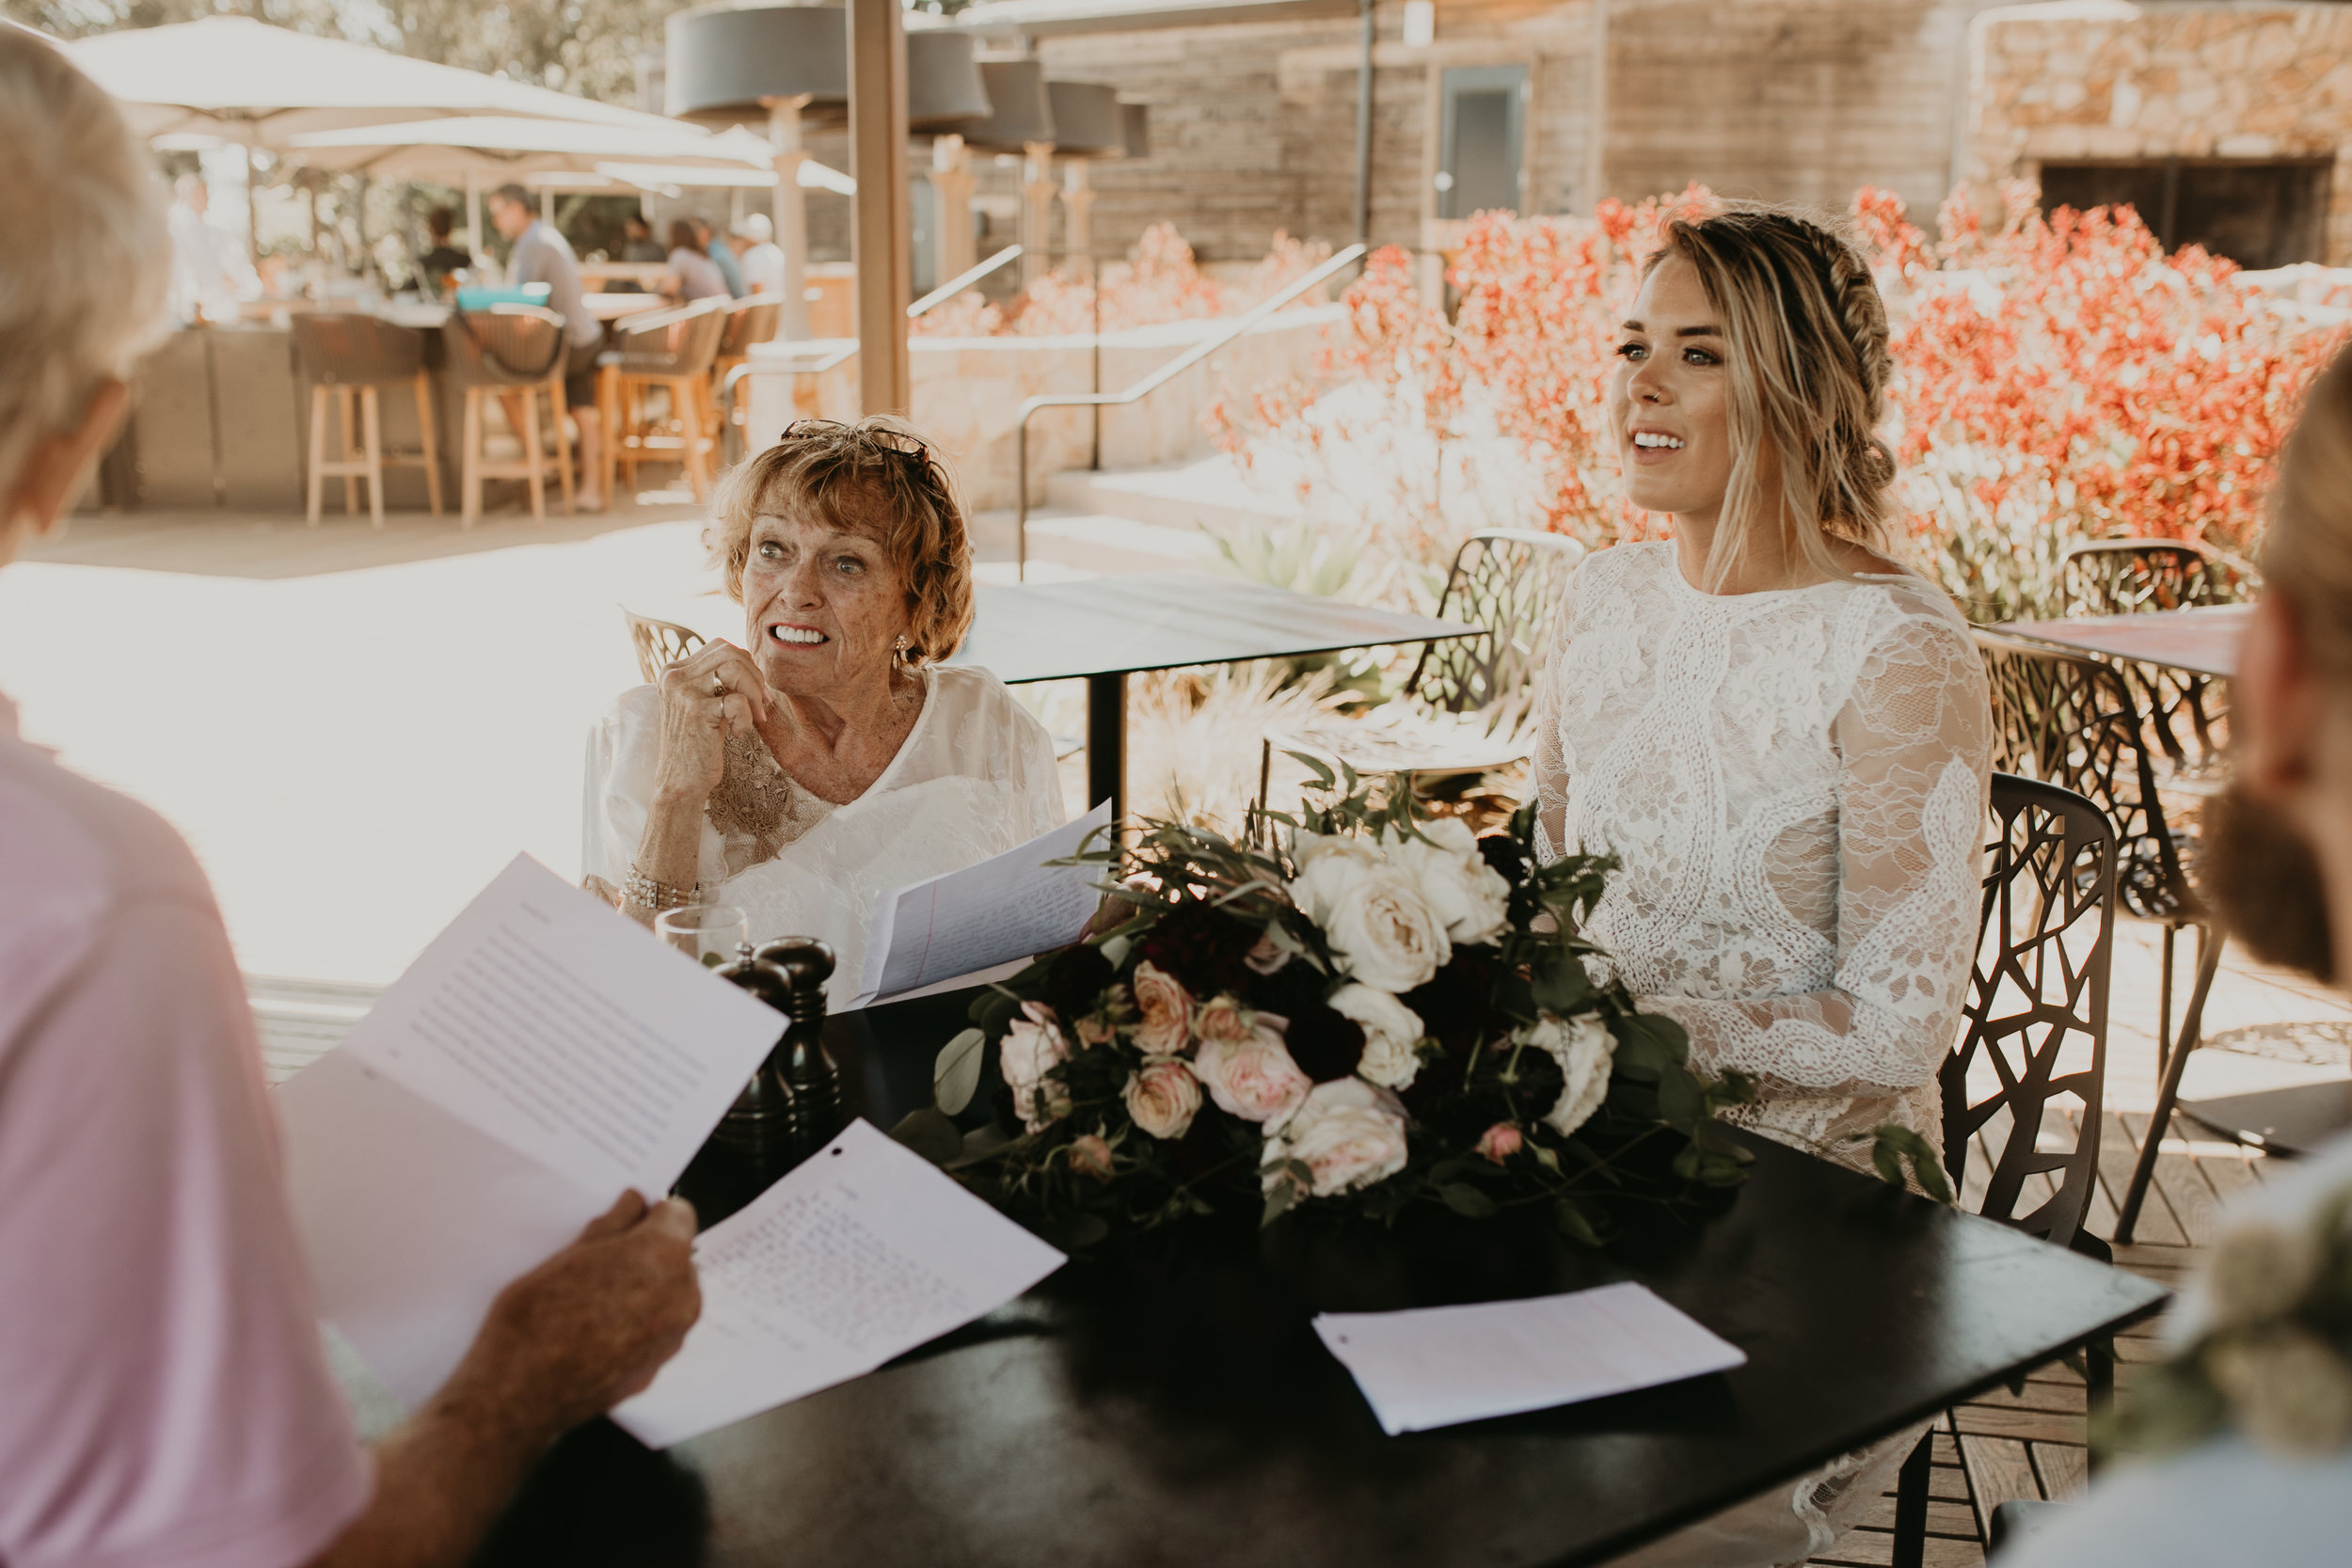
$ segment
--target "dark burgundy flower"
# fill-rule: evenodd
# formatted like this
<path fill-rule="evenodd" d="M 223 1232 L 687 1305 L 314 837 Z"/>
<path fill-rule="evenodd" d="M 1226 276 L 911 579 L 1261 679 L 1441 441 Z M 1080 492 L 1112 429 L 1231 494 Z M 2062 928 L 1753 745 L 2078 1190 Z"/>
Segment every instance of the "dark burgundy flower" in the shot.
<path fill-rule="evenodd" d="M 1309 1077 L 1318 1083 L 1331 1082 L 1355 1073 L 1366 1041 L 1361 1026 L 1318 1001 L 1289 1018 L 1285 1037 L 1292 1057 Z"/>
<path fill-rule="evenodd" d="M 1244 960 L 1258 941 L 1259 931 L 1248 924 L 1200 902 L 1187 902 L 1168 911 L 1138 942 L 1138 956 L 1175 976 L 1195 998 L 1204 1000 L 1219 992 L 1246 990 L 1256 977 Z"/>
<path fill-rule="evenodd" d="M 1425 1028 L 1451 1053 L 1466 1053 L 1482 1034 L 1492 1035 L 1508 1024 L 1492 1007 L 1494 955 L 1491 947 L 1457 947 L 1451 961 L 1426 984 L 1400 998 L 1423 1022 Z"/>
<path fill-rule="evenodd" d="M 1044 999 L 1066 1025 L 1094 1009 L 1101 995 L 1116 975 L 1113 967 L 1097 946 L 1080 942 L 1066 949 L 1053 960 L 1043 983 Z"/>
<path fill-rule="evenodd" d="M 1476 841 L 1480 853 L 1489 866 L 1516 887 L 1526 877 L 1529 867 L 1528 857 L 1523 847 L 1508 834 L 1498 833 L 1485 836 Z"/>

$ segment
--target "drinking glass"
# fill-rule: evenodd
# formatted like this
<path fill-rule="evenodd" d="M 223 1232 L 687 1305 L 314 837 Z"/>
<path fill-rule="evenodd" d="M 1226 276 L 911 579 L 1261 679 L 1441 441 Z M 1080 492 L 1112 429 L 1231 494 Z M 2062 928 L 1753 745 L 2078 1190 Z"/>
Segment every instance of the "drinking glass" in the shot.
<path fill-rule="evenodd" d="M 660 912 L 654 927 L 660 938 L 709 968 L 734 960 L 749 940 L 748 917 L 740 908 L 723 904 L 689 904 Z"/>

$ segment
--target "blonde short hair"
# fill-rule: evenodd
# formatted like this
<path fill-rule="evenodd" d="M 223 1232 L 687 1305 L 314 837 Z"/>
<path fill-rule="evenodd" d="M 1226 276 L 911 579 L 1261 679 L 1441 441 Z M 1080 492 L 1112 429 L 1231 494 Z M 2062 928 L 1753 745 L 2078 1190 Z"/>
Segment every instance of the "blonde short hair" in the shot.
<path fill-rule="evenodd" d="M 905 662 L 917 665 L 946 658 L 961 643 L 974 615 L 968 524 L 952 476 L 926 443 L 899 421 L 871 416 L 853 424 L 805 419 L 789 427 L 774 445 L 739 464 L 723 481 L 715 497 L 709 540 L 713 565 L 722 572 L 726 591 L 739 601 L 754 526 L 760 515 L 806 515 L 834 529 L 876 540 L 906 586 L 910 617 Z"/>
<path fill-rule="evenodd" d="M 101 383 L 128 377 L 161 329 L 172 260 L 157 173 L 114 102 L 35 33 L 0 25 L 0 209 L 9 215 L 0 227 L 0 503 L 12 494 L 32 450 L 80 421 Z"/>
<path fill-rule="evenodd" d="M 1886 310 L 1867 263 L 1856 248 L 1819 222 L 1786 209 L 1741 203 L 1668 224 L 1663 245 L 1645 263 L 1645 276 L 1672 255 L 1692 263 L 1725 337 L 1733 467 L 1707 568 L 1710 587 L 1721 586 L 1775 513 L 1783 520 L 1788 550 L 1818 573 L 1834 579 L 1852 578 L 1830 546 L 1837 539 L 1888 554 L 1885 521 L 1896 467 L 1892 451 L 1876 432 L 1886 416 L 1886 388 L 1891 370 Z M 1765 496 L 1758 467 L 1768 442 L 1780 460 L 1779 496 Z"/>

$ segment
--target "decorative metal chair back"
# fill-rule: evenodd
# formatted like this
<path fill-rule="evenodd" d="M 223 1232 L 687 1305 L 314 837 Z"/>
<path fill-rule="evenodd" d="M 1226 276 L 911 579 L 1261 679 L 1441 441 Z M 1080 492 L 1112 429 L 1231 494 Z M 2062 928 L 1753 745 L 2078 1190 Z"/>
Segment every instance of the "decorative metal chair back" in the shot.
<path fill-rule="evenodd" d="M 762 301 L 755 297 L 753 303 L 737 303 L 725 315 L 725 327 L 716 354 L 722 357 L 744 356 L 751 345 L 769 341 L 774 337 L 781 319 L 781 304 L 772 300 Z"/>
<path fill-rule="evenodd" d="M 649 313 L 625 323 L 619 338 L 618 368 L 625 374 L 682 377 L 707 373 L 725 330 L 732 301 L 721 295 L 669 310 Z"/>
<path fill-rule="evenodd" d="M 2226 589 L 2219 562 L 2202 545 L 2184 540 L 2117 539 L 2077 543 L 2067 549 L 2061 562 L 2061 589 L 2068 614 L 2116 614 L 2184 609 L 2220 601 Z"/>
<path fill-rule="evenodd" d="M 636 614 L 623 607 L 642 676 L 648 685 L 657 682 L 667 666 L 690 656 L 707 641 L 702 635 L 683 626 Z"/>
<path fill-rule="evenodd" d="M 2060 1246 L 2075 1246 L 2097 1180 L 2117 866 L 2114 830 L 2096 803 L 2073 791 L 2003 772 L 1992 779 L 1991 816 L 1996 833 L 1988 847 L 1977 960 L 1963 1014 L 1966 1033 L 1940 1070 L 1946 1166 L 1957 1189 L 1967 1195 L 1971 1140 L 1981 1136 L 1990 1164 L 1974 1207 L 1987 1217 L 2009 1223 Z M 1988 1069 L 1997 1083 L 1979 1098 L 1972 1098 L 1971 1068 Z M 2056 1101 L 2070 1095 L 2073 1126 Z"/>
<path fill-rule="evenodd" d="M 442 328 L 452 379 L 464 386 L 532 387 L 547 381 L 567 352 L 563 317 L 542 308 L 520 304 L 499 304 L 481 310 L 453 310 Z"/>
<path fill-rule="evenodd" d="M 361 387 L 411 383 L 423 370 L 423 335 L 366 312 L 305 312 L 293 316 L 294 334 L 302 364 L 310 380 L 319 384 Z"/>
<path fill-rule="evenodd" d="M 2176 923 L 2200 919 L 2204 909 L 2187 879 L 2182 855 L 2185 838 L 2168 824 L 2137 700 L 2117 670 L 2097 661 L 1979 630 L 1975 634 L 1987 672 L 1995 712 L 1994 766 L 2087 796 L 2107 815 L 2117 841 L 2117 880 L 2122 903 L 2134 915 Z"/>
<path fill-rule="evenodd" d="M 1542 641 L 1583 548 L 1565 534 L 1502 529 L 1473 533 L 1457 550 L 1437 610 L 1438 617 L 1485 626 L 1486 635 L 1426 643 L 1405 688 L 1431 708 L 1450 712 L 1476 712 L 1522 694 L 1543 659 Z"/>

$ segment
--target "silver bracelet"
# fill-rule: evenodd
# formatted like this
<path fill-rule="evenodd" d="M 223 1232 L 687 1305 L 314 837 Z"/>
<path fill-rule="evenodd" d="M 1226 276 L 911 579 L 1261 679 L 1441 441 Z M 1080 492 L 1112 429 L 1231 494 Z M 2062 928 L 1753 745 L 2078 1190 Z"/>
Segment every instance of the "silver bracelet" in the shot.
<path fill-rule="evenodd" d="M 659 912 L 698 902 L 699 883 L 683 889 L 653 879 L 632 865 L 624 880 L 622 892 L 626 899 L 638 907 Z"/>

